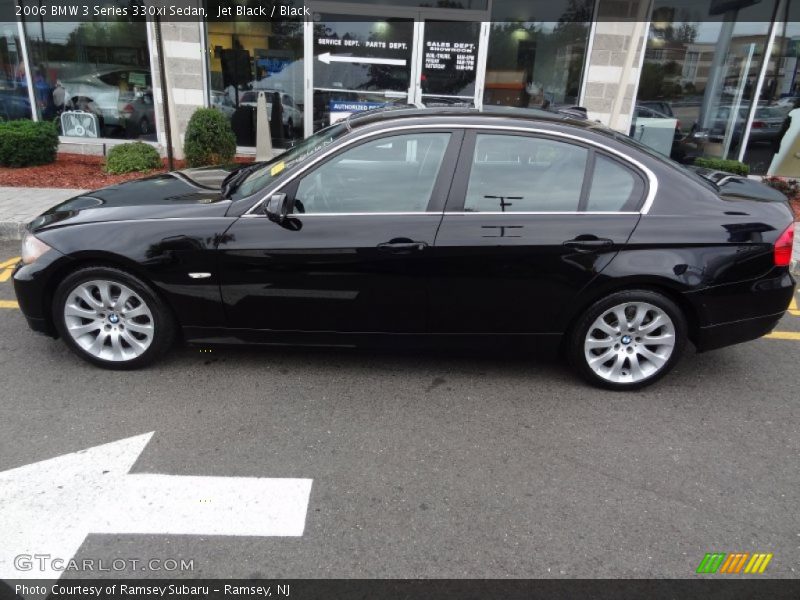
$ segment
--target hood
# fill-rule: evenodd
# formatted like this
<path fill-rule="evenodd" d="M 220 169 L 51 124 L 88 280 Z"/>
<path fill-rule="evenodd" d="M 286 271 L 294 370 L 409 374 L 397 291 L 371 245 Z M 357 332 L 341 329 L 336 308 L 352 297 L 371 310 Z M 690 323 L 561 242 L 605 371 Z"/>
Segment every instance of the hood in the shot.
<path fill-rule="evenodd" d="M 705 168 L 689 167 L 695 172 L 718 187 L 720 196 L 730 199 L 736 199 L 753 200 L 765 202 L 787 202 L 786 196 L 777 190 L 761 182 L 747 177 Z"/>
<path fill-rule="evenodd" d="M 52 226 L 79 223 L 141 219 L 176 218 L 198 216 L 223 216 L 231 202 L 222 197 L 221 184 L 234 167 L 210 167 L 177 171 L 130 181 L 82 194 L 65 201 L 48 210 L 29 223 L 28 228 L 33 231 Z"/>

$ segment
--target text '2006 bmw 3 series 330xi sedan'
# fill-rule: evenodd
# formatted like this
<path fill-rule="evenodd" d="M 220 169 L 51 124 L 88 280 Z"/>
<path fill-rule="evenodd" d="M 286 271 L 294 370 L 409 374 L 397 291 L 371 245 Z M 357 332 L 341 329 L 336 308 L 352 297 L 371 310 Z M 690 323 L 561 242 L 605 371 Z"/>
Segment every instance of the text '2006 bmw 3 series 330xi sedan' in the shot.
<path fill-rule="evenodd" d="M 771 331 L 788 307 L 795 288 L 789 271 L 794 219 L 783 195 L 745 178 L 689 170 L 598 124 L 540 111 L 481 112 L 468 109 L 399 109 L 364 112 L 320 131 L 271 161 L 243 166 L 180 170 L 101 189 L 58 204 L 29 224 L 14 282 L 20 306 L 33 330 L 62 338 L 77 355 L 100 367 L 127 369 L 146 365 L 166 351 L 177 337 L 190 342 L 320 345 L 425 344 L 501 344 L 562 351 L 587 381 L 610 389 L 635 389 L 655 382 L 674 366 L 687 342 L 704 351 L 757 338 Z"/>

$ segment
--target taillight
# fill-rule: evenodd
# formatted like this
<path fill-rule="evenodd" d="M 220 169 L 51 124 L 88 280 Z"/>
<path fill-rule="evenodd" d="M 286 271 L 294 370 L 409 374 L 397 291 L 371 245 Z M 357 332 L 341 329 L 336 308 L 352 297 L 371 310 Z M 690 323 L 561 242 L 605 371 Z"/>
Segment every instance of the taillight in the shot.
<path fill-rule="evenodd" d="M 760 129 L 761 128 L 765 128 L 766 126 L 766 124 L 764 122 L 760 121 L 753 121 L 752 126 L 752 128 Z"/>
<path fill-rule="evenodd" d="M 774 244 L 774 262 L 775 266 L 782 267 L 789 266 L 791 261 L 793 247 L 794 229 L 794 222 L 787 227 Z"/>
<path fill-rule="evenodd" d="M 128 117 L 129 117 L 134 113 L 135 109 L 132 104 L 127 104 L 121 111 L 122 113 Z"/>

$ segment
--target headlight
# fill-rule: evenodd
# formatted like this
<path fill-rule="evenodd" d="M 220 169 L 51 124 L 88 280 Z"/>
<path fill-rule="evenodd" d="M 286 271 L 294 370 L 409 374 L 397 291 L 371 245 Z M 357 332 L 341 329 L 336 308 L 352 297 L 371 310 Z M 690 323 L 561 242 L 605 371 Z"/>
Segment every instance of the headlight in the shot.
<path fill-rule="evenodd" d="M 33 234 L 26 232 L 22 240 L 21 257 L 24 264 L 30 264 L 34 262 L 44 254 L 52 249 L 49 246 L 34 236 Z"/>

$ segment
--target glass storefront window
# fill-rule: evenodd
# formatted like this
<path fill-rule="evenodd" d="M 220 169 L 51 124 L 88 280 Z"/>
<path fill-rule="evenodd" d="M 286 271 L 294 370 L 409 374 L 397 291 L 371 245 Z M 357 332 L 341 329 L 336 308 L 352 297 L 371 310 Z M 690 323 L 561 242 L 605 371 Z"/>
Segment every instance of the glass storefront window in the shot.
<path fill-rule="evenodd" d="M 18 28 L 16 23 L 6 22 L 0 22 L 0 67 L 2 71 L 0 78 L 0 119 L 5 120 L 28 119 L 32 118 L 31 108 L 27 86 L 27 76 L 18 34 Z"/>
<path fill-rule="evenodd" d="M 411 86 L 411 64 L 414 36 L 414 23 L 412 19 L 366 17 L 360 18 L 348 15 L 315 14 L 314 32 L 313 99 L 313 127 L 315 131 L 354 112 L 394 104 L 405 104 L 409 102 L 409 90 Z"/>
<path fill-rule="evenodd" d="M 780 130 L 774 138 L 770 148 L 762 151 L 758 157 L 750 157 L 752 161 L 759 160 L 766 168 L 766 172 L 770 175 L 789 177 L 800 177 L 800 1 L 787 3 L 786 12 L 778 17 L 780 21 L 762 90 L 762 99 L 769 104 L 770 110 L 778 114 L 780 118 Z M 758 129 L 764 128 L 755 122 L 750 136 Z"/>
<path fill-rule="evenodd" d="M 718 21 L 711 20 L 719 3 L 709 0 L 689 5 L 673 0 L 656 0 L 653 12 L 630 132 L 631 136 L 654 149 L 679 161 L 689 164 L 699 157 L 711 157 L 737 160 L 740 156 L 750 109 L 753 103 L 760 69 L 763 63 L 769 24 L 761 21 L 748 22 L 748 14 L 763 14 L 764 6 L 751 6 L 739 9 L 732 8 Z M 756 119 L 770 124 L 750 138 L 745 158 L 752 156 L 751 149 L 757 146 L 769 147 L 775 118 L 770 108 L 759 104 L 756 108 Z"/>
<path fill-rule="evenodd" d="M 297 20 L 267 21 L 234 20 L 223 22 L 209 22 L 207 26 L 210 93 L 210 106 L 219 110 L 230 119 L 239 146 L 252 147 L 256 145 L 256 110 L 259 93 L 265 93 L 273 145 L 285 148 L 302 135 L 305 109 L 303 75 L 303 23 Z M 245 0 L 239 0 L 239 4 L 246 4 Z"/>
<path fill-rule="evenodd" d="M 521 107 L 545 107 L 556 108 L 577 105 L 584 64 L 591 17 L 591 3 L 587 3 L 581 14 L 587 21 L 571 20 L 560 22 L 492 22 L 488 48 L 484 100 L 484 105 L 501 105 Z"/>
<path fill-rule="evenodd" d="M 488 49 L 484 104 L 524 107 L 539 107 L 573 105 L 577 104 L 590 23 L 580 22 L 556 23 L 522 23 L 502 22 L 492 23 Z"/>
<path fill-rule="evenodd" d="M 91 137 L 132 138 L 155 141 L 155 115 L 149 54 L 145 23 L 123 18 L 112 21 L 75 23 L 29 20 L 24 23 L 27 39 L 37 112 L 40 119 L 54 120 L 60 125 L 61 135 Z"/>
<path fill-rule="evenodd" d="M 421 68 L 421 100 L 425 106 L 470 106 L 474 104 L 480 22 L 441 21 L 427 20 L 424 24 L 423 54 Z"/>

